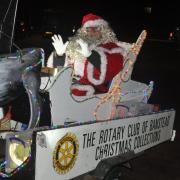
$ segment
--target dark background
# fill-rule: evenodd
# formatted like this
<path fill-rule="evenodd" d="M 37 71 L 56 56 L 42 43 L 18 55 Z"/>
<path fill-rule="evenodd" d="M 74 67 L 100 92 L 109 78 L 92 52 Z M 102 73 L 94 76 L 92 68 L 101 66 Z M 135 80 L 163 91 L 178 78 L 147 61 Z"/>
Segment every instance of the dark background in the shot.
<path fill-rule="evenodd" d="M 116 33 L 119 40 L 127 42 L 134 42 L 143 29 L 147 29 L 148 36 L 139 55 L 133 71 L 132 79 L 140 82 L 149 83 L 152 79 L 155 83 L 153 92 L 149 102 L 155 104 L 159 104 L 162 109 L 175 108 L 176 114 L 174 128 L 177 132 L 176 138 L 174 142 L 167 142 L 149 150 L 142 156 L 132 161 L 133 165 L 133 169 L 125 175 L 127 180 L 180 180 L 180 122 L 179 81 L 180 42 L 179 40 L 180 12 L 180 7 L 177 2 L 173 1 L 164 2 L 144 1 L 146 2 L 130 1 L 127 2 L 115 0 L 108 1 L 92 0 L 50 0 L 45 1 L 39 0 L 20 0 L 17 13 L 14 41 L 20 48 L 29 47 L 40 47 L 44 48 L 46 55 L 46 60 L 53 48 L 51 44 L 51 35 L 44 34 L 47 31 L 61 34 L 64 40 L 73 34 L 73 28 L 78 29 L 81 25 L 81 20 L 84 15 L 88 13 L 94 13 L 101 16 L 110 23 Z"/>
<path fill-rule="evenodd" d="M 145 28 L 149 31 L 151 31 L 151 35 L 161 38 L 164 37 L 164 38 L 168 36 L 168 31 L 172 31 L 179 22 L 179 18 L 180 14 L 179 7 L 177 2 L 152 2 L 148 1 L 142 2 L 129 2 L 113 0 L 105 2 L 101 0 L 78 0 L 74 1 L 68 0 L 47 0 L 47 2 L 40 0 L 36 1 L 32 0 L 28 2 L 25 0 L 20 0 L 19 3 L 18 17 L 17 19 L 25 22 L 29 26 L 33 26 L 38 29 L 47 26 L 56 25 L 59 27 L 56 27 L 58 31 L 66 31 L 66 33 L 70 32 L 71 26 L 79 27 L 83 15 L 92 12 L 97 14 L 105 18 L 115 28 L 113 29 L 119 33 L 127 33 L 127 31 L 131 33 Z"/>

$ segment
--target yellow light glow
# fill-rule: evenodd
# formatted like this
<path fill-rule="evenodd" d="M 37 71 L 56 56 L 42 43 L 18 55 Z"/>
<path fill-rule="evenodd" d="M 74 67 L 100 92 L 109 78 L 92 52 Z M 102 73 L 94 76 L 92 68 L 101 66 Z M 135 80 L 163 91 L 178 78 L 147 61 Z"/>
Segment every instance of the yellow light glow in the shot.
<path fill-rule="evenodd" d="M 53 32 L 51 32 L 47 31 L 47 32 L 44 33 L 48 35 L 53 35 Z"/>
<path fill-rule="evenodd" d="M 28 147 L 26 147 L 21 143 L 14 142 L 10 144 L 9 149 L 9 154 L 10 156 L 12 161 L 18 166 L 19 166 L 29 157 L 30 153 L 30 148 Z"/>

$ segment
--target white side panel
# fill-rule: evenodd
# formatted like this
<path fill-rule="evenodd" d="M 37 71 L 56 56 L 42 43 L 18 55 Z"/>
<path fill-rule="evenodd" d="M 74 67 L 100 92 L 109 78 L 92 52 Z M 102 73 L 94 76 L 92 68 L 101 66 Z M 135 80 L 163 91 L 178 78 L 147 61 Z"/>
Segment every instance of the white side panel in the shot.
<path fill-rule="evenodd" d="M 91 120 L 95 120 L 94 113 L 96 109 L 98 102 L 99 104 L 100 99 L 95 96 L 91 96 L 75 97 L 71 95 L 71 79 L 72 69 L 70 68 L 66 68 L 60 72 L 61 73 L 57 75 L 57 78 L 50 89 L 50 99 L 52 104 L 52 108 L 51 110 L 53 125 L 57 125 L 64 124 L 64 122 L 69 121 L 75 121 L 86 122 Z M 100 119 L 107 119 L 110 117 L 111 107 L 111 99 L 110 99 L 100 107 L 98 113 Z M 98 97 L 102 97 L 104 95 L 102 95 Z"/>
<path fill-rule="evenodd" d="M 93 124 L 77 126 L 74 127 L 57 129 L 38 132 L 37 137 L 44 137 L 44 141 L 40 141 L 39 138 L 37 139 L 36 146 L 35 179 L 38 180 L 65 180 L 72 178 L 90 171 L 96 168 L 97 164 L 103 159 L 115 156 L 120 155 L 129 151 L 133 151 L 136 153 L 143 151 L 150 148 L 171 138 L 174 120 L 175 112 L 172 110 L 159 113 L 137 117 L 103 122 L 98 122 Z M 75 143 L 73 148 L 76 148 L 76 152 L 73 157 L 77 157 L 74 163 L 73 167 L 62 170 L 61 168 L 59 172 L 63 171 L 63 173 L 58 173 L 53 166 L 53 155 L 57 156 L 56 162 L 61 161 L 63 164 L 63 159 L 59 160 L 62 156 L 62 153 L 64 154 L 63 158 L 68 154 L 70 146 L 65 146 L 67 141 L 62 141 L 67 135 L 67 133 L 73 134 L 76 139 Z M 58 152 L 56 149 L 58 141 Z M 78 143 L 79 145 L 79 151 L 78 148 Z"/>
<path fill-rule="evenodd" d="M 97 111 L 98 119 L 99 120 L 105 119 L 109 119 L 111 112 L 112 102 L 112 98 L 108 99 L 105 103 L 101 103 L 101 98 L 106 96 L 107 94 L 94 95 L 90 96 L 76 96 L 76 97 L 71 95 L 71 80 L 72 68 L 66 68 L 59 72 L 56 78 L 52 82 L 49 90 L 50 94 L 50 98 L 52 106 L 51 112 L 52 116 L 53 125 L 61 125 L 68 121 L 75 121 L 86 122 L 90 121 L 95 120 L 94 112 L 96 112 L 97 105 L 100 104 L 100 106 Z M 128 82 L 122 83 L 121 88 L 121 95 L 120 102 L 129 101 L 146 102 L 152 90 L 152 88 L 142 83 L 129 80 Z"/>
<path fill-rule="evenodd" d="M 132 80 L 128 80 L 130 81 L 123 83 L 125 82 L 122 82 L 120 88 L 121 86 L 121 95 L 120 102 L 130 101 L 143 102 L 147 102 L 147 101 L 149 98 L 152 92 L 153 88 L 153 84 L 150 82 L 149 86 L 143 83 L 134 81 Z"/>
<path fill-rule="evenodd" d="M 50 87 L 51 83 L 54 78 L 53 76 L 48 76 L 50 77 L 47 76 L 45 77 L 41 77 L 41 81 L 40 90 L 45 90 L 49 88 Z"/>

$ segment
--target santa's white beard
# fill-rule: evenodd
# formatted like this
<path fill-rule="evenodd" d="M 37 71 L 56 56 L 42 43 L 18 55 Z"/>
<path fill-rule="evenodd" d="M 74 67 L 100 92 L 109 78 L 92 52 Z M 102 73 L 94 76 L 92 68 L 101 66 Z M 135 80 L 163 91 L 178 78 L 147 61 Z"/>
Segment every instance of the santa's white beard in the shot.
<path fill-rule="evenodd" d="M 86 60 L 86 58 L 81 55 L 77 50 L 80 50 L 81 48 L 79 44 L 78 42 L 77 44 L 77 40 L 81 39 L 87 43 L 91 51 L 94 47 L 99 45 L 100 44 L 104 44 L 110 42 L 118 42 L 118 41 L 115 34 L 111 28 L 109 27 L 103 27 L 101 31 L 102 36 L 96 37 L 88 36 L 88 34 L 84 32 L 82 28 L 78 29 L 77 33 L 73 36 L 69 38 L 69 43 L 66 50 L 66 55 L 70 57 L 69 58 L 74 60 L 75 61 L 77 60 L 82 62 Z"/>

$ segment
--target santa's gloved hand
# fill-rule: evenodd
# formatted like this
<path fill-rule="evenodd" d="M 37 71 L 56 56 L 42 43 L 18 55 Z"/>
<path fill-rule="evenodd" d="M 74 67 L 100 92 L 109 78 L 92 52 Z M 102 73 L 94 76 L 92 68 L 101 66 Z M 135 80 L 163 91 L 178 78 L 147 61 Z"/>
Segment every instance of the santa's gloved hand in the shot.
<path fill-rule="evenodd" d="M 79 44 L 81 48 L 80 50 L 76 50 L 83 55 L 85 57 L 89 57 L 91 55 L 91 51 L 89 50 L 88 45 L 86 42 L 81 39 L 79 39 L 75 42 L 79 43 Z"/>
<path fill-rule="evenodd" d="M 54 47 L 58 56 L 61 56 L 65 53 L 66 49 L 67 46 L 69 42 L 68 41 L 64 44 L 62 39 L 60 35 L 54 35 L 52 38 L 53 41 L 52 44 Z"/>

